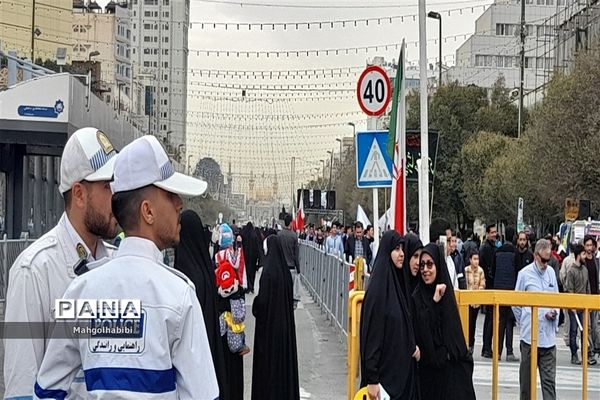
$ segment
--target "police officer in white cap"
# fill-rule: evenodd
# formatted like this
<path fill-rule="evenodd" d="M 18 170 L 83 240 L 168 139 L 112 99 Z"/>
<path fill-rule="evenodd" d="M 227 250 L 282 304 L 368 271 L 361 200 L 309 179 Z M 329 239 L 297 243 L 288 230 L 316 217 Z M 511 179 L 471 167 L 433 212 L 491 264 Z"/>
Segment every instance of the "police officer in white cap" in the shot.
<path fill-rule="evenodd" d="M 65 212 L 56 226 L 21 253 L 11 268 L 6 301 L 5 328 L 12 327 L 12 338 L 6 338 L 4 365 L 5 399 L 31 399 L 36 376 L 49 340 L 46 336 L 47 324 L 53 320 L 54 300 L 62 298 L 64 292 L 76 275 L 75 267 L 79 265 L 79 270 L 85 269 L 85 264 L 111 255 L 115 248 L 106 244 L 100 239 L 114 237 L 117 233 L 117 223 L 111 211 L 111 183 L 116 152 L 107 136 L 96 128 L 87 127 L 76 131 L 68 140 L 63 151 L 60 168 L 60 190 L 65 202 Z"/>
<path fill-rule="evenodd" d="M 123 147 L 115 164 L 112 202 L 115 215 L 126 236 L 122 241 L 115 257 L 111 261 L 76 278 L 65 293 L 64 299 L 136 299 L 141 301 L 140 319 L 128 319 L 121 313 L 117 319 L 106 318 L 92 326 L 135 326 L 134 331 L 121 335 L 113 332 L 52 339 L 41 366 L 35 387 L 35 394 L 40 398 L 64 398 L 70 395 L 69 390 L 77 369 L 82 366 L 88 392 L 85 398 L 171 399 L 213 400 L 218 398 L 219 391 L 201 308 L 192 283 L 185 275 L 163 264 L 161 250 L 174 246 L 179 242 L 180 215 L 183 205 L 180 195 L 196 196 L 206 191 L 207 183 L 175 172 L 166 152 L 154 136 L 144 136 Z"/>

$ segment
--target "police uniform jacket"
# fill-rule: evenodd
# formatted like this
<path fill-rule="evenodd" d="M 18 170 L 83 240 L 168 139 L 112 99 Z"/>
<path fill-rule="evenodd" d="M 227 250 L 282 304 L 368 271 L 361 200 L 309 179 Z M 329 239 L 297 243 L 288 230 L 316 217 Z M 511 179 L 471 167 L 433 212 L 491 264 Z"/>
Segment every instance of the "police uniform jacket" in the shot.
<path fill-rule="evenodd" d="M 74 267 L 80 258 L 84 257 L 90 262 L 94 261 L 90 251 L 75 230 L 64 212 L 61 218 L 55 227 L 33 243 L 18 256 L 10 270 L 7 294 L 5 319 L 7 329 L 12 326 L 15 338 L 7 338 L 5 342 L 4 376 L 5 388 L 4 399 L 17 399 L 22 400 L 31 399 L 36 375 L 48 344 L 48 324 L 53 321 L 53 310 L 56 299 L 60 299 L 75 276 Z M 96 251 L 96 259 L 110 257 L 116 248 L 99 240 Z M 22 325 L 12 324 L 9 322 L 35 322 L 25 330 Z M 78 376 L 74 383 L 76 387 L 82 376 Z"/>
<path fill-rule="evenodd" d="M 121 243 L 115 258 L 107 263 L 76 278 L 64 294 L 64 299 L 139 299 L 141 303 L 141 317 L 134 325 L 134 331 L 124 334 L 90 334 L 51 340 L 39 371 L 34 394 L 40 398 L 64 398 L 69 396 L 69 390 L 77 369 L 81 365 L 84 373 L 88 399 L 187 399 L 210 400 L 218 398 L 219 391 L 201 309 L 192 283 L 184 274 L 162 264 L 163 255 L 153 242 L 139 237 L 126 237 Z M 111 319 L 101 321 L 102 326 Z"/>

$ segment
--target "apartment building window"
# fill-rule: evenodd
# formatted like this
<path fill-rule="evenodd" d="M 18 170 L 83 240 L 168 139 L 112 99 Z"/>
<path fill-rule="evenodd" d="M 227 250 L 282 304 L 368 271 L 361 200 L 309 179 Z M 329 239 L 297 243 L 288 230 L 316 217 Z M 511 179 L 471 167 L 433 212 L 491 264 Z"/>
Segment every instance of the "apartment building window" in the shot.
<path fill-rule="evenodd" d="M 515 31 L 515 24 L 496 24 L 496 35 L 505 36 L 510 36 L 514 35 Z"/>
<path fill-rule="evenodd" d="M 136 23 L 133 23 L 133 29 L 136 29 L 136 25 L 137 27 Z"/>
<path fill-rule="evenodd" d="M 163 0 L 163 5 L 164 5 L 168 6 L 169 4 L 169 0 Z"/>
<path fill-rule="evenodd" d="M 145 11 L 144 14 L 145 17 L 151 17 L 153 16 L 153 12 L 151 11 Z"/>
<path fill-rule="evenodd" d="M 496 66 L 499 67 L 504 67 L 504 57 L 502 56 L 496 56 Z"/>
<path fill-rule="evenodd" d="M 168 68 L 169 66 L 168 62 L 164 61 L 166 62 L 163 62 L 163 66 L 164 68 Z"/>
<path fill-rule="evenodd" d="M 162 115 L 163 118 L 167 118 L 167 112 L 163 112 Z"/>
<path fill-rule="evenodd" d="M 147 42 L 152 42 L 152 37 L 150 36 L 144 36 L 144 42 L 149 43 Z"/>
<path fill-rule="evenodd" d="M 134 9 L 133 14 L 134 18 L 137 14 L 137 13 Z"/>
<path fill-rule="evenodd" d="M 153 67 L 156 68 L 158 67 L 158 64 L 155 60 L 153 63 Z"/>
<path fill-rule="evenodd" d="M 168 24 L 164 24 L 163 29 L 165 30 L 169 30 L 169 25 Z"/>
<path fill-rule="evenodd" d="M 169 41 L 169 37 L 163 37 L 163 41 L 164 43 L 168 43 Z"/>
<path fill-rule="evenodd" d="M 169 49 L 163 49 L 163 55 L 169 55 Z"/>
<path fill-rule="evenodd" d="M 164 80 L 168 80 L 168 74 L 164 74 L 163 77 Z"/>
<path fill-rule="evenodd" d="M 162 90 L 163 93 L 168 93 L 168 88 L 167 87 L 163 87 Z"/>
<path fill-rule="evenodd" d="M 144 5 L 158 5 L 158 0 L 144 0 Z"/>
<path fill-rule="evenodd" d="M 492 66 L 492 61 L 493 59 L 491 55 L 476 55 L 475 58 L 475 66 L 481 67 L 488 66 Z"/>
<path fill-rule="evenodd" d="M 144 25 L 144 29 L 149 30 L 150 30 L 154 29 L 154 25 L 152 24 L 147 24 L 149 23 L 145 24 Z"/>
<path fill-rule="evenodd" d="M 164 12 L 163 13 L 163 17 L 168 18 L 169 18 L 169 13 L 170 12 L 166 11 Z"/>
<path fill-rule="evenodd" d="M 144 61 L 143 64 L 144 67 L 151 67 L 151 63 L 148 61 Z"/>
<path fill-rule="evenodd" d="M 165 107 L 167 104 L 168 104 L 166 99 L 165 98 L 162 102 Z"/>

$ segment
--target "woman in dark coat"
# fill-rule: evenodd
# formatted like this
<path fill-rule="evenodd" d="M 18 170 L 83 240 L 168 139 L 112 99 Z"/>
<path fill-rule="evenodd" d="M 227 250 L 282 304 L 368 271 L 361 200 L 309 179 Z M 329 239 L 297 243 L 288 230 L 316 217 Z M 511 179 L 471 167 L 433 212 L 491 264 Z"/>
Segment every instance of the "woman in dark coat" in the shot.
<path fill-rule="evenodd" d="M 251 222 L 248 222 L 241 231 L 241 235 L 243 239 L 244 257 L 248 282 L 248 291 L 254 294 L 255 279 L 256 273 L 258 270 L 259 252 L 261 249 L 261 242 L 256 234 L 256 230 Z"/>
<path fill-rule="evenodd" d="M 467 348 L 462 330 L 453 288 L 441 248 L 434 244 L 428 244 L 422 251 L 420 263 L 420 272 L 421 278 L 413 296 L 415 310 L 414 317 L 416 339 L 421 353 L 421 359 L 419 363 L 419 375 L 422 399 L 433 400 L 469 400 L 476 399 L 472 380 L 473 368 L 473 359 Z"/>
<path fill-rule="evenodd" d="M 216 288 L 214 267 L 211 262 L 208 247 L 210 239 L 205 236 L 205 231 L 201 219 L 194 211 L 187 210 L 182 213 L 181 220 L 180 242 L 175 251 L 174 267 L 185 274 L 195 285 L 197 297 L 201 306 L 214 365 L 219 385 L 220 392 L 219 399 L 229 399 L 224 356 L 224 351 L 220 333 L 219 320 L 217 309 L 218 296 Z"/>
<path fill-rule="evenodd" d="M 419 351 L 416 345 L 409 303 L 408 284 L 408 271 L 403 266 L 404 257 L 403 240 L 396 231 L 388 231 L 382 237 L 374 264 L 373 274 L 362 305 L 360 342 L 362 379 L 361 386 L 367 386 L 371 398 L 376 398 L 380 384 L 393 400 L 408 400 L 419 399 L 417 380 L 417 361 L 419 357 Z"/>
<path fill-rule="evenodd" d="M 408 272 L 408 292 L 407 292 L 409 299 L 414 291 L 420 279 L 419 269 L 420 255 L 423 248 L 423 244 L 417 235 L 410 233 L 404 236 L 404 243 L 405 255 L 403 267 L 404 271 Z"/>
<path fill-rule="evenodd" d="M 282 249 L 279 239 L 275 234 L 267 238 L 267 252 L 259 284 L 259 292 L 253 303 L 252 311 L 256 319 L 253 366 L 252 387 L 252 399 L 261 400 L 299 400 L 299 387 L 297 353 L 295 325 L 293 306 L 293 291 L 292 278 L 284 258 Z"/>

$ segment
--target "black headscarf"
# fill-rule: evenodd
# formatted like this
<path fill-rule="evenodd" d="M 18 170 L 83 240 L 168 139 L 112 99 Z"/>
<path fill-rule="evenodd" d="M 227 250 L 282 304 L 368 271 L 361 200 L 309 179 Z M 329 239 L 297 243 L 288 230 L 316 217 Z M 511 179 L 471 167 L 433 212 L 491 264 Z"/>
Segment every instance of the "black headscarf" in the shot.
<path fill-rule="evenodd" d="M 253 302 L 252 312 L 256 319 L 253 366 L 252 387 L 252 399 L 280 399 L 299 400 L 299 386 L 297 352 L 295 325 L 293 305 L 293 289 L 292 278 L 285 260 L 280 240 L 276 235 L 272 235 L 267 238 L 267 252 L 259 285 L 259 292 Z"/>
<path fill-rule="evenodd" d="M 415 292 L 430 309 L 435 311 L 438 316 L 442 318 L 442 323 L 444 344 L 450 356 L 459 359 L 465 357 L 468 352 L 462 331 L 461 322 L 456 302 L 455 295 L 445 259 L 442 255 L 442 249 L 436 244 L 431 243 L 424 247 L 421 257 L 427 253 L 433 260 L 436 266 L 436 277 L 435 282 L 429 285 L 425 284 L 424 280 L 419 278 L 419 284 Z M 434 291 L 437 284 L 446 284 L 445 294 L 437 304 L 433 300 Z"/>
<path fill-rule="evenodd" d="M 416 343 L 408 304 L 407 279 L 405 268 L 397 268 L 390 257 L 393 250 L 404 245 L 402 237 L 396 231 L 388 231 L 382 237 L 374 264 L 374 268 L 370 283 L 364 299 L 361 315 L 361 331 L 360 338 L 362 385 L 380 383 L 393 399 L 417 399 L 416 370 L 416 361 L 412 356 L 416 348 Z"/>
<path fill-rule="evenodd" d="M 180 242 L 175 251 L 174 267 L 185 274 L 195 285 L 197 297 L 201 306 L 211 352 L 220 390 L 220 398 L 227 399 L 227 387 L 223 348 L 220 335 L 219 316 L 217 309 L 217 289 L 214 268 L 211 262 L 207 244 L 209 239 L 205 237 L 204 227 L 198 214 L 191 210 L 185 210 L 181 216 Z"/>
<path fill-rule="evenodd" d="M 433 243 L 425 246 L 421 255 L 421 261 L 424 254 L 429 254 L 436 266 L 436 279 L 432 284 L 426 285 L 421 277 L 413 295 L 415 310 L 415 332 L 418 345 L 421 351 L 420 378 L 421 395 L 425 398 L 431 399 L 444 398 L 450 400 L 475 400 L 476 396 L 474 390 L 472 378 L 473 370 L 473 360 L 467 349 L 463 334 L 453 289 L 442 248 Z M 432 298 L 438 284 L 446 284 L 445 293 L 437 304 Z"/>
<path fill-rule="evenodd" d="M 417 285 L 420 279 L 420 275 L 417 271 L 417 275 L 413 276 L 410 270 L 410 261 L 413 256 L 415 252 L 423 248 L 423 244 L 417 235 L 410 233 L 404 237 L 405 247 L 405 257 L 403 267 L 403 271 L 406 278 L 407 276 L 407 281 L 408 287 L 407 296 L 411 296 Z"/>

